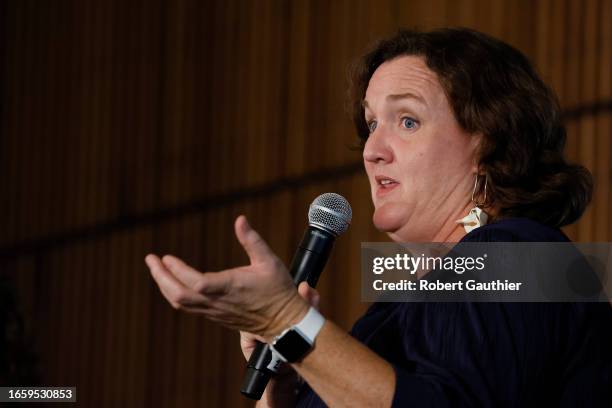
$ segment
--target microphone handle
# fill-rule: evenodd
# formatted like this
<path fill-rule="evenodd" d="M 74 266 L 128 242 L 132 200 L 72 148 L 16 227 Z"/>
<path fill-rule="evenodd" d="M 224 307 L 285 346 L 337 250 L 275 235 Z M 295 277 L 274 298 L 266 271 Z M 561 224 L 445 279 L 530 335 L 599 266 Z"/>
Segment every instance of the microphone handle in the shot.
<path fill-rule="evenodd" d="M 305 233 L 292 261 L 289 271 L 296 286 L 303 281 L 307 281 L 310 286 L 314 288 L 326 263 L 333 246 L 335 239 L 334 235 L 324 230 L 309 226 Z M 258 342 L 248 362 L 246 372 L 240 392 L 248 398 L 255 400 L 260 400 L 270 379 L 276 374 L 282 362 L 274 356 L 268 344 Z"/>

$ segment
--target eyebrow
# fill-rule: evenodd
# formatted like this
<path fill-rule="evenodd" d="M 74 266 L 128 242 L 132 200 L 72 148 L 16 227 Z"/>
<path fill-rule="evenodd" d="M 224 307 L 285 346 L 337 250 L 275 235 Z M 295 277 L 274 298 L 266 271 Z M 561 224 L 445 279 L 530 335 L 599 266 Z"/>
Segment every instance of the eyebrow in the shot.
<path fill-rule="evenodd" d="M 386 99 L 391 101 L 393 102 L 404 99 L 412 99 L 426 106 L 427 106 L 427 104 L 424 98 L 419 95 L 413 93 L 407 92 L 407 93 L 387 95 Z M 366 100 L 364 100 L 366 99 L 362 100 L 361 104 L 363 108 L 367 108 L 368 104 Z"/>

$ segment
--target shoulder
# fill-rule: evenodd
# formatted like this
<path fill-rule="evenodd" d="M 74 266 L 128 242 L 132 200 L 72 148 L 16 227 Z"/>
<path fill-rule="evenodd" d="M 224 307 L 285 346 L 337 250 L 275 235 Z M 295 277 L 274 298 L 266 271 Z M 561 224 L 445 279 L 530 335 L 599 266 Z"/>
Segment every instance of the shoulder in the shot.
<path fill-rule="evenodd" d="M 534 220 L 526 218 L 509 218 L 496 221 L 478 228 L 467 234 L 462 240 L 462 242 L 568 242 L 569 240 L 565 234 L 560 229 L 545 225 Z"/>

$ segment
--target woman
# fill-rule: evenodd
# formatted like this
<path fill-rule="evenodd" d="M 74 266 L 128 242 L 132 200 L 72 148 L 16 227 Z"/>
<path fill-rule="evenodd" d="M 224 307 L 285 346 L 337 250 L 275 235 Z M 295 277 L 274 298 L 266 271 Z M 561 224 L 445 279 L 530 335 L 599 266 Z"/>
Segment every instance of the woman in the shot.
<path fill-rule="evenodd" d="M 363 157 L 372 192 L 374 224 L 397 242 L 523 241 L 567 241 L 559 227 L 578 220 L 591 196 L 591 176 L 584 168 L 567 164 L 562 157 L 566 134 L 560 122 L 558 102 L 522 54 L 506 44 L 475 31 L 463 29 L 446 29 L 426 33 L 403 31 L 378 45 L 356 65 L 351 90 L 355 125 L 363 144 Z M 260 405 L 339 406 L 527 406 L 539 404 L 594 405 L 604 401 L 610 379 L 611 312 L 608 304 L 575 304 L 375 303 L 354 327 L 350 335 L 327 319 L 318 330 L 313 348 L 270 383 Z M 296 292 L 284 265 L 241 215 L 235 222 L 236 235 L 248 254 L 251 265 L 215 273 L 200 273 L 173 256 L 147 256 L 146 261 L 165 298 L 176 308 L 201 313 L 227 327 L 241 330 L 241 344 L 247 360 L 256 339 L 269 342 L 310 315 L 319 295 L 303 283 Z M 298 395 L 294 394 L 298 374 L 305 381 Z"/>

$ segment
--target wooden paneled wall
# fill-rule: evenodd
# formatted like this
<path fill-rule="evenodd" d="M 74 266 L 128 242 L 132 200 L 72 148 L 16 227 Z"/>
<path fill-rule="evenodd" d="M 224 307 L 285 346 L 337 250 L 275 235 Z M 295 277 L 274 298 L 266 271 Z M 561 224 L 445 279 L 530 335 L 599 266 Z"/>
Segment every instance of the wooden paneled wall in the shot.
<path fill-rule="evenodd" d="M 577 241 L 609 241 L 612 237 L 610 164 L 612 123 L 612 1 L 448 0 L 228 0 L 206 1 L 119 0 L 66 1 L 12 0 L 0 4 L 0 274 L 12 281 L 29 338 L 38 354 L 42 385 L 76 385 L 82 407 L 155 407 L 250 406 L 238 392 L 244 365 L 236 333 L 217 327 L 200 318 L 174 311 L 162 298 L 144 266 L 143 256 L 150 251 L 177 254 L 203 270 L 215 270 L 247 262 L 233 235 L 232 222 L 239 213 L 245 213 L 283 259 L 288 262 L 304 228 L 307 204 L 321 192 L 334 191 L 347 196 L 355 211 L 353 227 L 339 242 L 320 284 L 323 313 L 348 329 L 366 307 L 359 299 L 359 242 L 386 239 L 372 227 L 369 189 L 362 172 L 359 153 L 349 148 L 356 140 L 344 107 L 347 64 L 375 39 L 408 25 L 424 28 L 461 25 L 476 28 L 510 42 L 531 57 L 562 100 L 569 132 L 568 157 L 589 167 L 597 180 L 594 201 L 582 220 L 566 230 Z"/>

